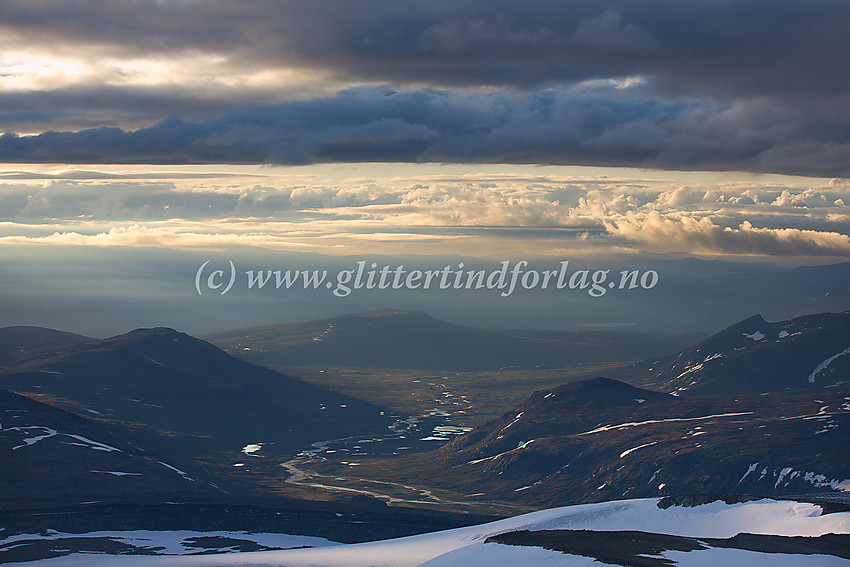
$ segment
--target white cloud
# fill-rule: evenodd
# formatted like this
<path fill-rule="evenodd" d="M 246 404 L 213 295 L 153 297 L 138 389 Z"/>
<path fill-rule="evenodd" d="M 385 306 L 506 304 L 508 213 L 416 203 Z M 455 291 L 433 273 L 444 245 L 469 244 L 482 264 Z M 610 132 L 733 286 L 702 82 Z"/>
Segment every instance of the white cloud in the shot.
<path fill-rule="evenodd" d="M 720 227 L 707 217 L 698 219 L 686 216 L 666 216 L 654 211 L 647 214 L 628 214 L 618 219 L 605 220 L 605 224 L 609 232 L 635 242 L 644 242 L 666 251 L 688 250 L 696 253 L 783 256 L 850 256 L 850 236 L 841 233 L 790 228 L 756 228 L 748 220 L 735 227 Z"/>
<path fill-rule="evenodd" d="M 220 169 L 218 176 L 191 177 L 191 168 L 172 168 L 173 177 L 156 169 L 134 169 L 126 174 L 91 171 L 71 179 L 45 178 L 43 173 L 15 169 L 14 181 L 0 186 L 0 216 L 11 221 L 0 225 L 3 242 L 61 245 L 196 247 L 258 246 L 275 250 L 308 250 L 336 254 L 368 250 L 394 252 L 490 254 L 500 248 L 545 255 L 570 250 L 579 255 L 622 247 L 629 249 L 700 254 L 845 255 L 846 234 L 850 233 L 849 183 L 784 177 L 732 180 L 720 174 L 670 174 L 605 170 L 593 176 L 571 168 L 422 166 L 388 172 L 389 166 L 374 166 L 374 177 L 363 165 L 235 170 Z"/>

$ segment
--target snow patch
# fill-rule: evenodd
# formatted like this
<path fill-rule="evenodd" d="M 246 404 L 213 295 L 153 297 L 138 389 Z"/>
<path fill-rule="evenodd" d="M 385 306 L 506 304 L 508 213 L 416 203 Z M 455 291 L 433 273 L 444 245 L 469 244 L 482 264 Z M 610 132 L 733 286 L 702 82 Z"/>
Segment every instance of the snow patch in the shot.
<path fill-rule="evenodd" d="M 35 444 L 44 439 L 52 437 L 59 433 L 55 430 L 41 426 L 27 426 L 25 427 L 16 427 L 1 429 L 3 431 L 21 431 L 38 429 L 42 430 L 43 434 L 23 439 L 24 444 L 12 447 L 12 451 Z"/>
<path fill-rule="evenodd" d="M 175 472 L 187 481 L 194 482 L 194 479 L 188 476 L 185 472 L 178 469 L 166 463 L 160 461 L 156 461 L 161 465 Z"/>
<path fill-rule="evenodd" d="M 747 471 L 738 482 L 739 484 L 751 473 L 755 471 L 759 463 L 757 462 L 750 465 L 749 466 Z"/>
<path fill-rule="evenodd" d="M 650 442 L 652 443 L 647 443 L 627 450 L 621 453 L 619 456 L 621 459 L 631 453 L 639 449 L 659 443 L 657 442 Z"/>
<path fill-rule="evenodd" d="M 787 467 L 782 469 L 776 482 L 774 488 L 778 488 L 779 484 L 785 479 L 785 477 L 789 475 L 793 470 L 791 467 Z"/>
<path fill-rule="evenodd" d="M 90 446 L 91 449 L 107 452 L 122 452 L 122 451 L 114 447 L 101 443 L 94 441 L 82 436 L 70 434 L 63 434 L 74 439 L 76 439 Z"/>
<path fill-rule="evenodd" d="M 0 428 L 0 431 L 9 431 L 28 432 L 32 430 L 41 430 L 41 435 L 37 434 L 33 437 L 22 438 L 23 444 L 12 447 L 12 451 L 22 448 L 33 445 L 45 439 L 51 438 L 55 436 L 63 436 L 73 438 L 81 443 L 66 443 L 68 444 L 81 446 L 95 450 L 110 452 L 121 452 L 119 449 L 87 438 L 79 435 L 62 433 L 50 428 L 43 426 L 26 426 L 22 427 Z"/>
<path fill-rule="evenodd" d="M 263 443 L 258 443 L 254 444 L 249 444 L 242 448 L 241 453 L 254 456 L 255 453 L 259 452 L 262 448 Z"/>
<path fill-rule="evenodd" d="M 512 426 L 517 423 L 523 414 L 525 412 L 519 412 L 515 418 L 506 426 L 501 430 L 504 431 Z"/>
<path fill-rule="evenodd" d="M 743 336 L 747 338 L 751 339 L 755 341 L 759 341 L 763 339 L 765 336 L 762 332 L 758 331 L 755 332 L 751 334 L 743 333 Z"/>
<path fill-rule="evenodd" d="M 834 360 L 840 357 L 845 355 L 850 354 L 850 348 L 846 348 L 841 352 L 825 360 L 818 365 L 808 377 L 808 382 L 813 384 L 817 375 L 822 371 L 826 369 Z"/>
<path fill-rule="evenodd" d="M 484 458 L 470 461 L 469 460 L 468 464 L 477 464 L 485 461 L 497 459 L 505 455 L 512 453 L 516 451 L 525 449 L 532 443 L 537 440 L 531 440 L 526 442 L 520 443 L 516 448 L 499 454 Z"/>
<path fill-rule="evenodd" d="M 589 431 L 577 434 L 578 435 L 587 435 L 601 432 L 645 425 L 672 422 L 677 422 L 696 421 L 724 417 L 732 417 L 752 414 L 755 412 L 732 412 L 734 413 L 715 414 L 690 418 L 671 418 L 656 420 L 650 420 L 639 422 L 630 422 L 614 425 L 607 425 L 595 428 Z"/>
<path fill-rule="evenodd" d="M 101 470 L 91 470 L 88 472 L 94 473 L 107 474 L 119 477 L 124 476 L 141 476 L 142 473 L 134 472 L 107 471 Z"/>
<path fill-rule="evenodd" d="M 806 472 L 803 479 L 818 488 L 830 487 L 834 490 L 844 492 L 850 492 L 850 479 L 846 479 L 842 481 L 839 481 L 835 479 L 827 480 L 827 477 L 821 474 L 816 474 L 813 472 Z"/>

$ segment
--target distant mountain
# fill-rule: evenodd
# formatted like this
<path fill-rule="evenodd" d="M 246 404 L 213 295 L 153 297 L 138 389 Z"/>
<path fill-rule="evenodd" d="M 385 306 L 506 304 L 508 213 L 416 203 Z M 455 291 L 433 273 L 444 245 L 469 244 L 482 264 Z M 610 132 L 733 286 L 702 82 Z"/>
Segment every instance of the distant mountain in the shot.
<path fill-rule="evenodd" d="M 664 289 L 657 298 L 651 298 L 649 294 L 641 297 L 641 309 L 645 323 L 656 329 L 691 329 L 696 322 L 700 329 L 712 332 L 722 328 L 730 321 L 738 320 L 757 311 L 772 320 L 788 319 L 809 313 L 845 311 L 850 303 L 850 262 L 819 266 L 805 266 L 789 269 L 765 266 L 762 270 L 753 270 L 754 266 L 737 263 L 710 262 L 688 259 L 660 264 L 655 268 L 661 275 L 661 282 L 657 289 Z M 654 313 L 645 313 L 651 307 Z M 622 309 L 629 309 L 628 305 L 622 305 Z"/>
<path fill-rule="evenodd" d="M 657 390 L 684 395 L 783 393 L 810 392 L 831 392 L 850 389 L 850 311 L 841 313 L 825 313 L 800 317 L 790 320 L 771 323 L 756 315 L 729 327 L 692 347 L 670 356 L 646 360 L 634 367 L 641 385 Z"/>
<path fill-rule="evenodd" d="M 280 365 L 328 365 L 352 367 L 423 369 L 434 370 L 492 370 L 505 367 L 529 368 L 577 364 L 591 362 L 636 360 L 685 347 L 705 337 L 698 333 L 667 334 L 612 331 L 549 331 L 486 329 L 460 326 L 435 319 L 421 312 L 381 310 L 309 322 L 255 327 L 211 335 L 204 337 L 230 353 L 258 363 Z"/>
<path fill-rule="evenodd" d="M 320 440 L 385 432 L 394 421 L 388 410 L 231 357 L 211 344 L 167 328 L 142 329 L 105 340 L 83 342 L 43 352 L 24 353 L 15 357 L 14 364 L 0 371 L 0 386 L 52 406 L 81 416 L 103 428 L 123 431 L 129 441 L 167 462 L 185 463 L 175 466 L 193 476 L 217 477 L 223 491 L 247 490 L 255 495 L 264 493 L 256 484 L 260 479 L 280 477 L 279 458 L 287 457 Z M 29 420 L 22 437 L 36 438 L 49 428 L 68 433 L 80 432 L 83 425 L 58 429 L 48 421 Z M 115 471 L 149 473 L 150 467 L 140 469 L 128 463 Z M 129 488 L 138 480 L 135 475 L 115 476 Z M 7 449 L 15 455 L 24 454 L 24 449 Z M 7 421 L 0 412 L 5 434 Z M 16 410 L 14 402 L 3 410 Z M 41 496 L 50 500 L 49 490 Z M 28 474 L 26 465 L 20 474 Z"/>
<path fill-rule="evenodd" d="M 515 410 L 427 454 L 412 455 L 394 463 L 380 463 L 403 476 L 404 481 L 469 494 L 472 499 L 515 501 L 539 505 L 696 493 L 740 493 L 774 495 L 850 490 L 850 459 L 842 448 L 850 445 L 850 399 L 839 393 L 786 396 L 746 396 L 678 397 L 633 387 L 615 380 L 600 378 L 535 393 Z"/>
<path fill-rule="evenodd" d="M 7 363 L 13 357 L 22 353 L 48 349 L 60 346 L 83 343 L 96 339 L 67 332 L 33 326 L 14 326 L 0 328 L 0 366 Z"/>

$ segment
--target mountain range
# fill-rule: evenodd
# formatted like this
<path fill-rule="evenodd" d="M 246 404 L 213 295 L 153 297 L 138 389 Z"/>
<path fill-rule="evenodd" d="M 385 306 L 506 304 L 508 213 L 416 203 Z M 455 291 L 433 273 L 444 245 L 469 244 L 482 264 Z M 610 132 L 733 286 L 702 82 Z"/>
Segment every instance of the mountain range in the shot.
<path fill-rule="evenodd" d="M 528 369 L 579 364 L 591 362 L 634 361 L 688 347 L 705 336 L 699 333 L 662 333 L 589 330 L 585 331 L 557 331 L 489 329 L 462 326 L 435 319 L 424 313 L 398 310 L 379 310 L 308 322 L 246 328 L 203 337 L 226 351 L 256 363 L 289 366 L 320 365 L 355 367 L 465 371 L 498 369 L 508 367 Z"/>
<path fill-rule="evenodd" d="M 526 402 L 510 412 L 451 441 L 431 453 L 410 455 L 391 462 L 384 460 L 364 463 L 361 473 L 369 475 L 371 467 L 388 471 L 405 482 L 449 490 L 475 500 L 523 502 L 537 506 L 627 498 L 699 493 L 737 493 L 771 495 L 786 495 L 822 492 L 850 492 L 850 460 L 840 448 L 850 446 L 850 398 L 844 393 L 757 396 L 676 396 L 637 388 L 615 380 L 597 378 L 534 393 Z"/>
<path fill-rule="evenodd" d="M 14 326 L 10 327 L 0 328 L 0 365 L 4 365 L 10 360 L 24 352 L 32 353 L 66 345 L 77 344 L 94 340 L 92 338 L 62 331 L 32 326 Z"/>
<path fill-rule="evenodd" d="M 758 314 L 731 326 L 692 347 L 678 353 L 636 364 L 630 373 L 638 376 L 638 383 L 656 390 L 684 395 L 831 392 L 847 390 L 850 384 L 850 312 L 808 315 L 785 321 L 768 323 Z"/>
<path fill-rule="evenodd" d="M 189 492 L 201 484 L 208 485 L 202 493 L 256 494 L 255 481 L 240 481 L 261 464 L 256 455 L 281 457 L 298 452 L 313 442 L 355 434 L 370 435 L 384 432 L 397 418 L 388 410 L 231 357 L 211 344 L 168 328 L 142 329 L 105 340 L 80 341 L 49 348 L 38 342 L 37 348 L 15 352 L 0 373 L 0 387 L 4 388 L 2 426 L 3 443 L 18 462 L 76 462 L 74 468 L 61 467 L 62 474 L 80 473 L 72 478 L 44 476 L 39 498 L 9 486 L 0 492 L 6 506 L 69 504 L 79 502 L 82 496 L 61 487 L 70 485 L 90 491 L 85 500 L 102 499 L 114 493 L 104 488 L 116 479 L 123 483 L 125 500 L 149 493 L 168 495 L 173 482 L 158 482 L 163 475 L 185 484 Z M 77 457 L 74 435 L 89 438 L 98 458 L 109 454 L 111 465 L 83 464 Z M 3 476 L 0 483 L 11 483 L 11 476 Z M 149 478 L 152 466 L 159 474 Z M 13 467 L 15 463 L 4 459 L 5 466 Z M 200 484 L 186 479 L 204 479 Z M 100 444 L 118 449 L 105 450 Z"/>
<path fill-rule="evenodd" d="M 850 343 L 850 312 L 811 315 L 769 324 L 758 314 L 674 354 L 613 369 L 641 388 L 616 380 L 595 377 L 536 392 L 527 401 L 498 418 L 456 438 L 432 452 L 391 459 L 364 460 L 359 473 L 447 491 L 449 498 L 524 503 L 535 506 L 709 491 L 782 495 L 821 492 L 850 492 L 850 461 L 836 448 L 847 445 L 850 410 L 847 347 Z M 314 471 L 316 479 L 342 478 L 345 472 L 320 450 L 298 464 Z M 339 489 L 356 485 L 336 482 Z"/>
<path fill-rule="evenodd" d="M 292 511 L 288 525 L 310 526 L 303 535 L 388 534 L 464 524 L 464 516 L 440 514 L 425 509 L 506 513 L 575 503 L 704 493 L 753 494 L 782 497 L 806 494 L 840 498 L 850 492 L 850 462 L 841 448 L 850 445 L 850 313 L 821 313 L 772 324 L 755 315 L 693 345 L 610 369 L 622 380 L 594 377 L 532 392 L 523 403 L 472 429 L 454 426 L 451 410 L 432 418 L 402 413 L 237 358 L 208 342 L 167 328 L 141 329 L 104 340 L 25 326 L 0 330 L 0 452 L 0 509 L 8 526 L 20 522 L 34 509 L 50 510 L 44 518 L 85 518 L 85 511 L 143 504 L 154 506 L 146 522 L 175 502 L 210 507 L 210 516 L 227 516 L 227 507 L 251 505 Z M 407 368 L 428 367 L 427 352 L 436 368 L 445 368 L 470 348 L 470 367 L 481 368 L 489 339 L 495 364 L 511 363 L 516 388 L 532 363 L 581 365 L 581 361 L 609 355 L 621 335 L 628 355 L 682 341 L 684 336 L 603 333 L 566 335 L 546 332 L 471 329 L 441 322 L 420 313 L 384 311 L 286 327 L 234 332 L 226 340 L 232 353 L 279 357 L 288 351 L 321 364 L 323 352 L 338 352 L 337 364 L 398 364 Z M 500 377 L 500 366 L 487 373 Z"/>

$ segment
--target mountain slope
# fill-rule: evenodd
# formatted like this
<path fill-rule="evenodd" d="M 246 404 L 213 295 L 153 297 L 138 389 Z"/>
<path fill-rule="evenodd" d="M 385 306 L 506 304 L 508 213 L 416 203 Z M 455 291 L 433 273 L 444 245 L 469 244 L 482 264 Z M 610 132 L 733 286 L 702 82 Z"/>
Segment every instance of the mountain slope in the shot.
<path fill-rule="evenodd" d="M 759 315 L 755 315 L 720 332 L 693 347 L 671 356 L 648 360 L 636 365 L 634 369 L 641 377 L 638 383 L 652 389 L 684 395 L 783 393 L 830 391 L 850 389 L 850 312 L 809 315 L 786 321 L 768 323 Z"/>
<path fill-rule="evenodd" d="M 208 336 L 208 340 L 231 353 L 259 363 L 285 365 L 331 365 L 355 367 L 399 368 L 463 371 L 500 368 L 510 366 L 529 368 L 590 362 L 634 360 L 684 347 L 703 337 L 697 333 L 672 334 L 607 331 L 531 331 L 464 327 L 438 320 L 420 312 L 382 310 L 310 322 L 247 328 Z"/>
<path fill-rule="evenodd" d="M 837 393 L 789 396 L 750 396 L 678 397 L 637 388 L 614 380 L 599 378 L 536 393 L 515 410 L 456 439 L 431 453 L 411 455 L 393 462 L 381 461 L 363 464 L 362 475 L 385 469 L 411 483 L 470 495 L 471 500 L 520 502 L 535 505 L 601 501 L 620 498 L 697 493 L 742 493 L 775 495 L 817 492 L 850 491 L 850 459 L 842 448 L 850 445 L 850 398 Z"/>
<path fill-rule="evenodd" d="M 7 363 L 17 355 L 36 350 L 41 351 L 72 344 L 77 344 L 95 340 L 91 338 L 67 332 L 32 326 L 15 326 L 0 328 L 0 366 Z"/>
<path fill-rule="evenodd" d="M 132 500 L 134 495 L 146 494 L 148 498 L 161 500 L 184 499 L 206 500 L 221 495 L 221 491 L 208 483 L 190 477 L 175 465 L 183 466 L 180 462 L 163 463 L 157 456 L 134 445 L 116 433 L 116 429 L 7 391 L 0 391 L 0 509 L 27 509 L 39 504 L 64 505 L 99 499 L 118 501 Z"/>
<path fill-rule="evenodd" d="M 52 351 L 26 354 L 16 358 L 15 364 L 0 372 L 0 386 L 108 426 L 122 428 L 131 442 L 167 460 L 175 458 L 186 464 L 187 472 L 230 479 L 224 490 L 246 490 L 256 495 L 263 491 L 255 484 L 281 476 L 277 463 L 317 441 L 355 435 L 383 433 L 395 421 L 384 409 L 231 357 L 211 344 L 167 328 L 139 330 L 106 340 L 70 345 Z"/>

